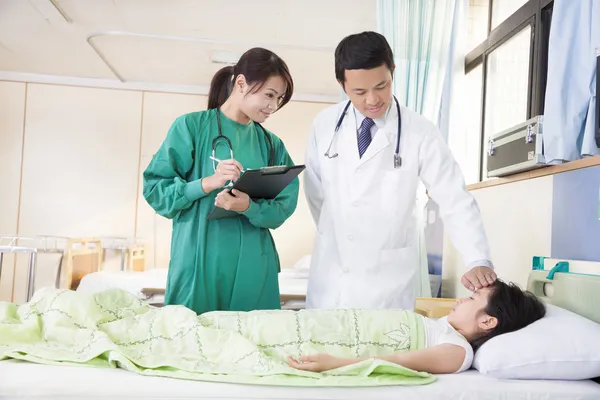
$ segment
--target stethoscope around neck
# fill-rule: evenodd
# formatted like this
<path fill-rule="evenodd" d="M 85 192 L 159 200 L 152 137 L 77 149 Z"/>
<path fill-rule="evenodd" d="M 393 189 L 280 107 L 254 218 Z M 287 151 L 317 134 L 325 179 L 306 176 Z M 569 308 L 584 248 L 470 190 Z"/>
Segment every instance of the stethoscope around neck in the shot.
<path fill-rule="evenodd" d="M 217 165 L 216 164 L 216 149 L 218 145 L 222 142 L 228 147 L 231 159 L 235 158 L 234 157 L 233 152 L 233 147 L 231 142 L 229 138 L 223 135 L 221 125 L 220 108 L 215 109 L 217 121 L 218 131 L 218 135 L 213 139 L 212 144 L 213 168 L 216 172 Z M 264 127 L 258 122 L 253 122 L 259 126 L 263 133 L 268 144 L 269 152 L 269 156 L 267 165 L 272 167 L 275 163 L 275 151 L 273 143 L 271 138 Z"/>
<path fill-rule="evenodd" d="M 402 164 L 402 160 L 399 154 L 400 143 L 401 133 L 401 114 L 399 102 L 395 96 L 393 96 L 395 103 L 397 111 L 398 125 L 396 142 L 396 146 L 394 156 L 394 168 L 400 168 Z M 336 124 L 334 132 L 331 141 L 327 150 L 324 155 L 326 158 L 332 159 L 338 157 L 338 153 L 330 154 L 333 143 L 339 130 L 341 126 L 345 116 L 351 104 L 351 101 L 348 101 L 344 108 L 342 113 Z"/>

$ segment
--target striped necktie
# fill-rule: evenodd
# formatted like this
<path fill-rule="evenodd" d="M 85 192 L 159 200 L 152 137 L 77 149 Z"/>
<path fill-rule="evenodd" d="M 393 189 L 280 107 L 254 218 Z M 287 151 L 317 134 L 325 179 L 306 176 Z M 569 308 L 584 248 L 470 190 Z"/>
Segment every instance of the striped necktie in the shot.
<path fill-rule="evenodd" d="M 369 118 L 365 118 L 362 123 L 360 128 L 360 132 L 358 136 L 358 145 L 359 155 L 361 159 L 371 142 L 372 137 L 371 136 L 371 129 L 374 125 L 374 121 Z"/>

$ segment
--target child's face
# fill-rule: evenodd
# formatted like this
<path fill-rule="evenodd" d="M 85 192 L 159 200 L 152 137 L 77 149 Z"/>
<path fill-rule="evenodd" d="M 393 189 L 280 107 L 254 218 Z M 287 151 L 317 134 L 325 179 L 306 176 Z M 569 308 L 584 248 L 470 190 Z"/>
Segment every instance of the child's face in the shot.
<path fill-rule="evenodd" d="M 494 328 L 497 324 L 497 319 L 486 314 L 484 310 L 487 305 L 488 299 L 492 289 L 490 288 L 483 288 L 475 291 L 469 298 L 459 299 L 448 316 L 448 322 L 458 331 L 468 339 L 473 339 L 480 333 Z"/>

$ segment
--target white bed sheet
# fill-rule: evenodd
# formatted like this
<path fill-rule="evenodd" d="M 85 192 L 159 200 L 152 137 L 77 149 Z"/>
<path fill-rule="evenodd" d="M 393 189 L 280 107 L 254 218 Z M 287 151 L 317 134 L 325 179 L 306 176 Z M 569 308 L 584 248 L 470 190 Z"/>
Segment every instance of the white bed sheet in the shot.
<path fill-rule="evenodd" d="M 292 278 L 279 274 L 279 286 L 280 294 L 291 295 L 306 295 L 308 283 L 308 279 L 300 279 Z"/>
<path fill-rule="evenodd" d="M 140 296 L 142 288 L 166 288 L 168 269 L 152 269 L 143 272 L 115 271 L 103 271 L 91 273 L 84 276 L 81 280 L 77 290 L 78 292 L 91 293 L 96 293 L 105 290 L 115 288 L 122 289 L 136 296 Z"/>
<path fill-rule="evenodd" d="M 441 375 L 436 382 L 423 386 L 360 388 L 309 388 L 257 386 L 182 380 L 143 376 L 120 369 L 101 369 L 88 367 L 50 366 L 9 360 L 0 362 L 0 398 L 8 400 L 31 398 L 74 399 L 78 398 L 97 399 L 120 398 L 167 399 L 275 399 L 295 400 L 304 399 L 380 399 L 400 399 L 404 400 L 421 399 L 482 400 L 567 400 L 600 400 L 600 385 L 590 381 L 515 381 L 499 380 L 482 375 L 473 370 L 453 375 Z"/>

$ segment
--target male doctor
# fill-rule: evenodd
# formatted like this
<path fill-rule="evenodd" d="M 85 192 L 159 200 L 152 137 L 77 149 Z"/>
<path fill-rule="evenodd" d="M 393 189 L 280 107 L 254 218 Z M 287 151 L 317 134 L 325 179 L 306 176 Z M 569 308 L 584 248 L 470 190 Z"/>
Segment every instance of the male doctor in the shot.
<path fill-rule="evenodd" d="M 423 183 L 438 206 L 447 231 L 469 268 L 462 278 L 463 285 L 472 291 L 492 284 L 496 278 L 490 258 L 488 244 L 477 204 L 465 187 L 464 179 L 444 140 L 435 125 L 418 114 L 396 103 L 393 93 L 393 78 L 394 62 L 391 48 L 383 36 L 374 32 L 364 32 L 343 38 L 335 52 L 335 75 L 350 100 L 325 109 L 314 120 L 306 155 L 305 192 L 318 231 L 311 262 L 306 308 L 389 308 L 414 309 L 420 264 L 413 212 L 419 178 Z"/>

